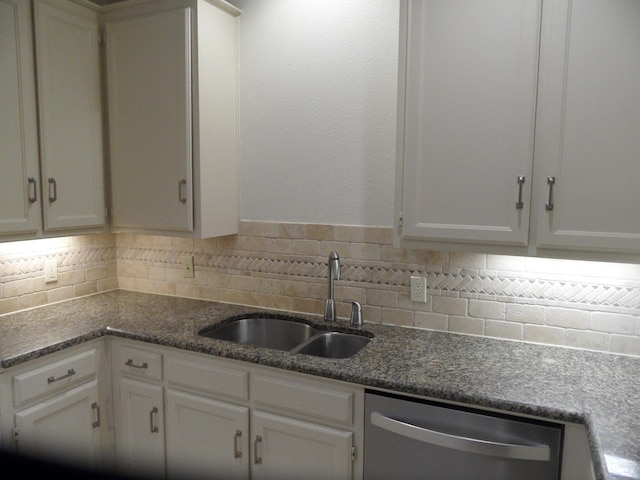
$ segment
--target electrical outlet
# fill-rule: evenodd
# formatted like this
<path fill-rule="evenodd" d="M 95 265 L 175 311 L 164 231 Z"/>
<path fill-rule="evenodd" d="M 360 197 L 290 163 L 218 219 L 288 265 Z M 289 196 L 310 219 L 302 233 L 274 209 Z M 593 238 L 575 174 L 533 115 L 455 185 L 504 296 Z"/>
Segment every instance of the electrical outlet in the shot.
<path fill-rule="evenodd" d="M 54 258 L 49 260 L 45 260 L 44 267 L 44 273 L 45 283 L 49 283 L 56 282 L 58 274 L 57 269 L 57 262 Z"/>
<path fill-rule="evenodd" d="M 194 257 L 191 255 L 185 255 L 181 257 L 182 265 L 182 272 L 184 278 L 195 278 L 194 265 Z"/>
<path fill-rule="evenodd" d="M 411 301 L 416 302 L 425 303 L 427 302 L 426 287 L 426 277 L 415 276 L 411 276 L 411 291 L 410 295 L 411 297 Z"/>

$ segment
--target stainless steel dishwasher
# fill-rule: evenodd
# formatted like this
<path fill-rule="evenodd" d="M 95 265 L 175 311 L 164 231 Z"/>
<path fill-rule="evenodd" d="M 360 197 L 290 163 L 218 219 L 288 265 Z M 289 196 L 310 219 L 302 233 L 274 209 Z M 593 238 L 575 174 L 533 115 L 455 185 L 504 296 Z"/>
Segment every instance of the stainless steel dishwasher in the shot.
<path fill-rule="evenodd" d="M 560 479 L 561 449 L 564 428 L 560 425 L 413 399 L 367 391 L 365 398 L 364 480 L 386 479 L 457 480 L 556 480 Z"/>

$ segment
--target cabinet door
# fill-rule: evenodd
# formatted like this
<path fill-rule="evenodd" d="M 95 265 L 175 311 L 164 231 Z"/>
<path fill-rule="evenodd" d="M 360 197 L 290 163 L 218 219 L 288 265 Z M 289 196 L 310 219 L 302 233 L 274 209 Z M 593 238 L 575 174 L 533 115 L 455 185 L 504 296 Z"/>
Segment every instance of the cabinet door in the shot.
<path fill-rule="evenodd" d="M 164 416 L 162 386 L 138 381 L 126 378 L 122 378 L 119 383 L 119 391 L 118 402 L 115 408 L 115 419 L 118 424 L 116 430 L 116 460 L 118 468 L 124 470 L 128 473 L 135 473 L 163 477 L 165 472 Z"/>
<path fill-rule="evenodd" d="M 413 0 L 402 3 L 403 33 L 401 37 L 398 151 L 398 158 L 403 168 L 399 212 L 403 219 L 401 238 L 412 240 L 424 239 L 443 242 L 485 242 L 510 245 L 527 245 L 530 202 L 539 35 L 541 0 L 502 1 L 448 0 Z"/>
<path fill-rule="evenodd" d="M 640 90 L 638 82 L 640 75 L 640 2 L 625 0 L 597 1 L 545 0 L 541 55 L 538 121 L 536 144 L 536 161 L 539 183 L 536 205 L 539 209 L 537 246 L 599 250 L 640 252 L 640 152 Z M 547 182 L 548 177 L 555 179 L 552 185 Z"/>
<path fill-rule="evenodd" d="M 40 137 L 44 199 L 45 230 L 54 230 L 103 226 L 105 222 L 101 95 L 97 13 L 70 2 L 51 4 L 44 0 L 34 2 L 38 80 L 38 95 L 40 119 Z"/>
<path fill-rule="evenodd" d="M 0 148 L 1 156 L 0 195 L 0 235 L 9 234 L 34 234 L 39 230 L 40 220 L 40 204 L 35 86 L 35 75 L 33 61 L 31 20 L 28 1 L 20 0 L 0 0 L 0 83 L 0 103 L 2 110 L 0 117 Z"/>
<path fill-rule="evenodd" d="M 285 478 L 298 478 L 323 480 L 332 479 L 352 479 L 352 457 L 353 433 L 259 411 L 253 411 L 251 420 L 253 440 L 252 478 L 277 480 Z"/>
<path fill-rule="evenodd" d="M 113 226 L 182 231 L 193 231 L 192 171 L 190 11 L 188 7 L 146 14 L 134 17 L 107 21 L 106 27 L 108 92 L 113 218 Z"/>
<path fill-rule="evenodd" d="M 167 389 L 166 413 L 167 431 L 166 446 L 167 474 L 169 478 L 187 477 L 191 478 L 244 479 L 248 478 L 249 466 L 249 419 L 248 408 L 229 404 L 171 389 Z"/>
<path fill-rule="evenodd" d="M 98 384 L 95 380 L 15 414 L 15 423 L 18 433 L 18 451 L 22 454 L 28 454 L 85 467 L 98 467 L 100 463 L 100 417 L 98 401 Z"/>

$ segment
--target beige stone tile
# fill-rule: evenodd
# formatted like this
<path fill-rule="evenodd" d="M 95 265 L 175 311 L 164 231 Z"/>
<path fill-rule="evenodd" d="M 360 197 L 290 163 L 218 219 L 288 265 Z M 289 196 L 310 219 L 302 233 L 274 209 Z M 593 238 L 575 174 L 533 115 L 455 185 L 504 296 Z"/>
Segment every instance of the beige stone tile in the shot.
<path fill-rule="evenodd" d="M 103 292 L 111 290 L 118 288 L 118 281 L 117 277 L 107 277 L 107 278 L 96 280 L 98 291 Z"/>
<path fill-rule="evenodd" d="M 459 333 L 478 335 L 484 335 L 485 331 L 485 323 L 484 319 L 457 316 L 451 315 L 449 318 L 449 331 Z"/>
<path fill-rule="evenodd" d="M 136 291 L 136 279 L 134 278 L 122 277 L 118 277 L 117 283 L 119 289 L 127 290 L 132 291 Z"/>
<path fill-rule="evenodd" d="M 636 318 L 630 315 L 601 312 L 591 312 L 590 316 L 589 327 L 593 330 L 604 332 L 614 333 L 626 335 L 631 335 L 635 334 L 636 324 Z"/>
<path fill-rule="evenodd" d="M 342 262 L 343 261 L 350 258 L 350 249 L 349 251 L 350 244 L 345 242 L 327 241 L 320 241 L 320 255 L 327 258 L 332 251 L 336 251 L 340 257 Z"/>
<path fill-rule="evenodd" d="M 449 252 L 449 267 L 457 267 L 470 269 L 477 268 L 486 268 L 486 255 L 482 254 L 476 254 L 461 252 Z"/>
<path fill-rule="evenodd" d="M 523 340 L 523 325 L 518 323 L 496 320 L 485 320 L 485 335 L 492 337 L 510 339 L 519 340 Z"/>
<path fill-rule="evenodd" d="M 292 310 L 296 312 L 300 312 L 304 313 L 321 315 L 324 311 L 324 302 L 317 299 L 307 298 L 294 297 L 292 300 Z"/>
<path fill-rule="evenodd" d="M 581 310 L 564 308 L 548 307 L 545 312 L 546 316 L 545 322 L 547 325 L 577 329 L 589 329 L 589 312 Z"/>
<path fill-rule="evenodd" d="M 196 286 L 197 292 L 195 297 L 200 299 L 212 301 L 220 301 L 220 289 L 216 287 L 208 286 Z"/>
<path fill-rule="evenodd" d="M 525 257 L 500 255 L 487 255 L 487 259 L 486 268 L 499 271 L 518 272 L 523 272 L 525 269 Z"/>
<path fill-rule="evenodd" d="M 544 324 L 545 318 L 545 311 L 544 307 L 532 305 L 518 304 L 506 304 L 506 320 L 522 323 L 537 324 Z"/>
<path fill-rule="evenodd" d="M 174 287 L 176 296 L 190 298 L 198 298 L 198 285 L 194 284 L 175 284 Z"/>
<path fill-rule="evenodd" d="M 186 237 L 170 237 L 172 241 L 166 246 L 170 246 L 173 250 L 181 252 L 189 253 L 194 251 L 194 239 Z"/>
<path fill-rule="evenodd" d="M 374 306 L 387 307 L 398 308 L 398 293 L 394 291 L 387 290 L 371 289 L 367 289 L 366 294 L 367 304 Z"/>
<path fill-rule="evenodd" d="M 414 312 L 414 326 L 421 328 L 433 330 L 448 331 L 449 325 L 449 319 L 448 315 L 434 313 L 424 312 Z"/>
<path fill-rule="evenodd" d="M 631 355 L 640 356 L 640 337 L 634 336 L 629 336 L 619 335 L 613 334 L 615 335 L 611 335 L 610 342 L 610 351 L 614 353 L 626 354 Z"/>
<path fill-rule="evenodd" d="M 20 309 L 19 297 L 13 297 L 0 300 L 0 315 L 16 311 Z M 1 318 L 0 321 L 1 323 Z"/>
<path fill-rule="evenodd" d="M 77 297 L 93 294 L 98 292 L 97 285 L 96 281 L 90 281 L 92 282 L 87 282 L 74 285 L 74 296 Z"/>
<path fill-rule="evenodd" d="M 273 238 L 278 238 L 280 232 L 279 227 L 279 223 L 269 222 L 263 222 L 253 221 L 252 224 L 252 235 Z"/>
<path fill-rule="evenodd" d="M 534 342 L 558 345 L 563 345 L 565 341 L 565 329 L 561 328 L 542 325 L 524 325 L 524 340 Z"/>
<path fill-rule="evenodd" d="M 7 282 L 3 284 L 3 294 L 5 298 L 18 297 L 29 294 L 33 293 L 35 291 L 34 282 L 34 278 L 25 278 L 27 279 L 16 280 Z"/>
<path fill-rule="evenodd" d="M 480 318 L 501 320 L 505 319 L 506 304 L 502 303 L 482 300 L 474 300 L 469 300 L 468 309 L 469 316 Z"/>
<path fill-rule="evenodd" d="M 389 245 L 381 245 L 380 256 L 381 260 L 386 262 L 401 263 L 409 263 L 413 261 L 413 256 L 410 251 L 406 250 L 406 249 L 394 247 Z"/>
<path fill-rule="evenodd" d="M 407 288 L 407 292 L 399 292 L 398 301 L 398 306 L 400 309 L 411 310 L 418 312 L 432 312 L 432 304 L 433 298 L 431 295 L 427 295 L 427 303 L 416 302 L 410 301 L 410 295 Z"/>
<path fill-rule="evenodd" d="M 567 329 L 564 334 L 565 345 L 571 347 L 602 351 L 608 351 L 609 347 L 609 335 L 605 333 L 601 332 Z"/>
<path fill-rule="evenodd" d="M 450 315 L 467 316 L 468 300 L 464 299 L 441 296 L 433 296 L 433 311 L 436 313 L 441 313 Z"/>
<path fill-rule="evenodd" d="M 293 242 L 291 239 L 267 238 L 266 241 L 266 253 L 287 254 L 293 254 Z"/>
<path fill-rule="evenodd" d="M 47 291 L 47 303 L 52 303 L 61 301 L 68 300 L 74 297 L 74 286 L 66 286 Z"/>
<path fill-rule="evenodd" d="M 449 259 L 450 253 L 441 251 L 421 250 L 416 250 L 411 252 L 412 257 L 414 262 L 418 264 L 423 265 L 430 267 L 439 267 L 448 265 L 450 260 Z"/>
<path fill-rule="evenodd" d="M 368 243 L 384 245 L 389 246 L 393 244 L 393 228 L 389 227 L 364 227 L 364 242 Z"/>
<path fill-rule="evenodd" d="M 334 240 L 335 228 L 333 225 L 319 224 L 308 224 L 306 231 L 306 238 L 309 240 L 325 240 L 332 241 Z"/>
<path fill-rule="evenodd" d="M 25 309 L 46 305 L 48 302 L 47 292 L 37 292 L 31 294 L 25 295 L 18 297 L 19 308 L 20 310 Z"/>
<path fill-rule="evenodd" d="M 381 322 L 384 324 L 389 324 L 401 326 L 414 326 L 414 313 L 410 311 L 401 310 L 397 309 L 392 309 L 381 307 L 380 311 L 381 313 Z"/>
<path fill-rule="evenodd" d="M 85 273 L 85 277 L 87 281 L 91 281 L 106 278 L 108 275 L 108 265 L 100 265 L 86 268 Z"/>
<path fill-rule="evenodd" d="M 253 252 L 266 252 L 266 240 L 264 237 L 242 236 L 236 236 L 235 249 L 242 251 Z"/>
<path fill-rule="evenodd" d="M 298 239 L 302 239 L 307 238 L 307 225 L 298 223 L 280 223 L 279 226 L 279 237 L 283 238 Z"/>
<path fill-rule="evenodd" d="M 321 242 L 317 240 L 295 239 L 292 242 L 292 246 L 293 254 L 299 255 L 312 256 L 319 256 L 321 253 Z"/>
<path fill-rule="evenodd" d="M 379 245 L 377 245 L 366 243 L 352 243 L 349 247 L 349 258 L 360 260 L 380 260 L 381 256 L 381 249 Z"/>
<path fill-rule="evenodd" d="M 372 306 L 368 305 L 363 305 L 363 321 L 367 322 L 376 323 L 381 323 L 381 307 Z"/>
<path fill-rule="evenodd" d="M 257 279 L 253 277 L 246 275 L 232 275 L 229 287 L 232 289 L 237 290 L 250 291 L 252 292 L 257 290 Z"/>
<path fill-rule="evenodd" d="M 334 227 L 334 237 L 336 241 L 347 242 L 365 242 L 365 228 L 357 226 L 339 225 Z"/>

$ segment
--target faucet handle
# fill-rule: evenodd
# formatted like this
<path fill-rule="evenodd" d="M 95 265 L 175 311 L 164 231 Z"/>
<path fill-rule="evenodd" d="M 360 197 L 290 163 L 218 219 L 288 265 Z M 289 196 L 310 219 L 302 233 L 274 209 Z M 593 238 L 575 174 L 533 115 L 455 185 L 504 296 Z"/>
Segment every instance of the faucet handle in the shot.
<path fill-rule="evenodd" d="M 363 323 L 362 312 L 362 308 L 361 304 L 357 301 L 351 300 L 346 300 L 352 304 L 352 309 L 350 319 L 350 325 L 353 327 L 358 328 L 362 327 Z"/>

